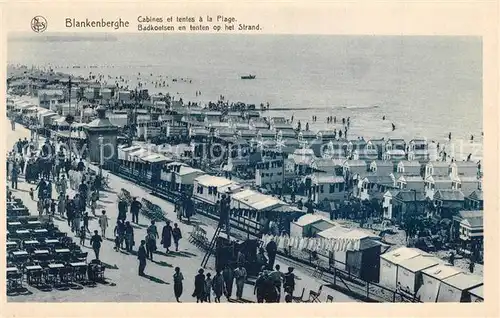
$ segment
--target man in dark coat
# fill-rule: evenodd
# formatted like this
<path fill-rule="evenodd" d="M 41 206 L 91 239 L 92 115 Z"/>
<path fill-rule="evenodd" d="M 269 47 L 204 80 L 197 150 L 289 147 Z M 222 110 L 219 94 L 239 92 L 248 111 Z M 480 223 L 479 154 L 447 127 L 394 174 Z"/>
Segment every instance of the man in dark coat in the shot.
<path fill-rule="evenodd" d="M 266 250 L 268 258 L 268 267 L 271 271 L 274 267 L 274 264 L 277 252 L 277 245 L 275 241 L 271 240 L 266 246 Z"/>
<path fill-rule="evenodd" d="M 127 204 L 125 200 L 121 199 L 120 199 L 118 203 L 118 220 L 120 220 L 125 221 L 126 219 Z"/>
<path fill-rule="evenodd" d="M 226 265 L 226 266 L 223 270 L 222 275 L 224 279 L 224 283 L 226 288 L 225 290 L 226 294 L 225 295 L 228 300 L 231 298 L 234 281 L 234 273 L 232 268 L 228 265 Z"/>
<path fill-rule="evenodd" d="M 144 270 L 145 270 L 147 259 L 147 255 L 145 247 L 146 242 L 145 240 L 141 240 L 141 244 L 138 250 L 138 256 L 139 264 L 138 275 L 141 276 L 145 276 Z"/>
<path fill-rule="evenodd" d="M 139 201 L 138 202 L 136 197 L 134 197 L 132 202 L 131 203 L 130 207 L 130 211 L 132 215 L 132 222 L 137 224 L 139 223 L 138 218 L 139 213 L 141 208 L 142 208 L 142 204 Z"/>
<path fill-rule="evenodd" d="M 169 253 L 169 249 L 171 245 L 172 237 L 172 228 L 170 225 L 170 221 L 166 221 L 166 225 L 164 226 L 162 230 L 162 234 L 161 243 L 166 250 L 166 253 Z"/>
<path fill-rule="evenodd" d="M 44 199 L 43 195 L 46 189 L 47 185 L 47 184 L 42 176 L 40 181 L 35 189 L 36 190 L 38 190 L 38 198 L 39 200 L 43 200 Z"/>
<path fill-rule="evenodd" d="M 77 169 L 78 171 L 83 172 L 85 168 L 85 166 L 81 158 L 77 165 Z"/>
<path fill-rule="evenodd" d="M 203 269 L 199 269 L 198 273 L 195 277 L 195 283 L 194 281 L 195 287 L 194 292 L 192 296 L 197 298 L 197 303 L 199 303 L 199 302 L 203 303 L 205 299 L 205 278 L 204 271 Z"/>
<path fill-rule="evenodd" d="M 94 251 L 96 259 L 99 260 L 99 254 L 101 246 L 102 240 L 101 236 L 99 235 L 97 230 L 95 230 L 94 233 L 95 234 L 91 237 L 90 244 L 92 247 Z"/>

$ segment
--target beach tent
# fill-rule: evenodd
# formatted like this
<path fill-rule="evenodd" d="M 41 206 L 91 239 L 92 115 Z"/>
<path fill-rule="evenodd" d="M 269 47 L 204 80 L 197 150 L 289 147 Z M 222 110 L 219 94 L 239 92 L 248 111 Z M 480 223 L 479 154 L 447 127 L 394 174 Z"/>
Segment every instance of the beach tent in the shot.
<path fill-rule="evenodd" d="M 396 290 L 397 286 L 398 268 L 399 264 L 404 261 L 420 255 L 429 255 L 421 250 L 415 248 L 401 247 L 383 254 L 380 257 L 380 284 L 389 288 Z"/>
<path fill-rule="evenodd" d="M 442 280 L 461 273 L 461 269 L 445 264 L 440 264 L 435 266 L 422 270 L 422 284 L 417 293 L 417 298 L 419 298 L 421 302 L 436 302 L 440 286 Z"/>
<path fill-rule="evenodd" d="M 437 298 L 437 302 L 470 302 L 471 298 L 468 291 L 472 289 L 480 286 L 483 284 L 482 277 L 476 275 L 463 273 L 458 274 L 445 279 L 441 282 Z"/>
<path fill-rule="evenodd" d="M 398 267 L 397 282 L 403 290 L 413 295 L 417 292 L 422 284 L 422 270 L 424 270 L 435 266 L 441 263 L 440 260 L 432 256 L 418 255 L 418 256 L 405 260 L 399 263 Z"/>

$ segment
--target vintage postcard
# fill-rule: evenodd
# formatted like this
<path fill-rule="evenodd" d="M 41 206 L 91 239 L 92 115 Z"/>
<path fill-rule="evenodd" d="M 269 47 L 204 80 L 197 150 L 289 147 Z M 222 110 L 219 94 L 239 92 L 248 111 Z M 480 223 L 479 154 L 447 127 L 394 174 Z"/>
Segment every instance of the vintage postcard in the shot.
<path fill-rule="evenodd" d="M 257 2 L 109 2 L 31 1 L 2 4 L 2 115 L 5 158 L 2 233 L 5 316 L 199 316 L 244 316 L 409 315 L 444 316 L 497 316 L 498 170 L 498 22 L 496 2 L 281 2 L 271 3 Z"/>

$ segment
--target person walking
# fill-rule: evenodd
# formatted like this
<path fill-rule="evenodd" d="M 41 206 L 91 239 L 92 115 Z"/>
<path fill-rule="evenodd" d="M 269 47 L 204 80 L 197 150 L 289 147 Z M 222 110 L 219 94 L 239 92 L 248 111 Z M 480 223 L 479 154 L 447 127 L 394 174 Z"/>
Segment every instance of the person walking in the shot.
<path fill-rule="evenodd" d="M 475 265 L 474 261 L 471 259 L 469 263 L 469 269 L 470 273 L 474 273 L 474 269 Z"/>
<path fill-rule="evenodd" d="M 284 276 L 284 283 L 283 281 L 284 292 L 288 295 L 293 296 L 293 293 L 295 289 L 295 276 L 293 272 L 294 268 L 292 267 L 288 267 L 288 271 Z"/>
<path fill-rule="evenodd" d="M 145 271 L 147 259 L 147 254 L 145 246 L 146 242 L 145 240 L 141 240 L 141 244 L 138 250 L 138 258 L 139 262 L 138 275 L 141 276 L 145 276 L 144 269 Z"/>
<path fill-rule="evenodd" d="M 175 267 L 175 272 L 173 276 L 174 286 L 174 295 L 175 297 L 177 302 L 180 303 L 179 297 L 180 298 L 183 292 L 183 280 L 184 278 L 182 273 L 181 272 L 179 267 Z"/>
<path fill-rule="evenodd" d="M 83 215 L 83 227 L 85 231 L 90 233 L 89 224 L 89 217 L 88 212 L 85 212 Z"/>
<path fill-rule="evenodd" d="M 281 296 L 281 290 L 283 279 L 283 274 L 280 270 L 280 265 L 277 264 L 275 267 L 275 270 L 270 273 L 269 276 L 275 288 L 277 293 L 276 302 L 280 302 Z"/>
<path fill-rule="evenodd" d="M 234 280 L 234 273 L 232 268 L 228 265 L 226 265 L 222 272 L 223 280 L 224 278 L 225 291 L 225 295 L 228 301 L 231 298 Z"/>
<path fill-rule="evenodd" d="M 134 244 L 134 230 L 132 226 L 128 220 L 125 224 L 125 239 L 126 251 L 130 253 L 131 252 L 132 252 Z"/>
<path fill-rule="evenodd" d="M 209 303 L 211 303 L 211 297 L 212 281 L 211 274 L 209 273 L 207 273 L 205 281 L 205 286 L 204 284 L 205 290 L 205 301 Z"/>
<path fill-rule="evenodd" d="M 91 246 L 94 251 L 96 259 L 99 260 L 99 254 L 102 242 L 102 239 L 97 230 L 96 231 L 95 229 L 94 234 L 91 238 L 90 243 Z"/>
<path fill-rule="evenodd" d="M 277 247 L 276 241 L 272 240 L 266 245 L 266 250 L 268 258 L 268 267 L 271 271 L 273 269 L 277 252 L 278 248 Z"/>
<path fill-rule="evenodd" d="M 169 249 L 171 245 L 172 237 L 172 228 L 170 225 L 170 221 L 166 221 L 166 225 L 163 227 L 162 231 L 162 235 L 161 242 L 160 242 L 166 250 L 167 255 L 169 253 Z"/>
<path fill-rule="evenodd" d="M 257 299 L 257 303 L 263 303 L 265 298 L 265 294 L 266 290 L 265 291 L 266 285 L 266 280 L 268 279 L 267 274 L 265 267 L 263 267 L 257 278 L 255 282 L 254 290 L 254 294 L 255 294 Z"/>
<path fill-rule="evenodd" d="M 120 199 L 118 203 L 118 219 L 121 220 L 125 221 L 126 219 L 127 203 L 124 199 Z"/>
<path fill-rule="evenodd" d="M 108 226 L 108 219 L 105 210 L 102 210 L 102 214 L 99 218 L 99 225 L 101 229 L 101 233 L 103 238 L 106 238 L 106 230 Z"/>
<path fill-rule="evenodd" d="M 236 296 L 238 300 L 242 300 L 244 285 L 247 278 L 247 272 L 246 270 L 242 265 L 235 270 L 234 274 L 236 281 L 236 285 L 237 289 L 236 292 Z"/>
<path fill-rule="evenodd" d="M 119 252 L 121 248 L 123 243 L 123 240 L 125 232 L 125 227 L 124 223 L 120 220 L 118 220 L 116 224 L 114 229 L 115 243 L 115 248 L 114 246 L 115 251 Z"/>
<path fill-rule="evenodd" d="M 214 293 L 215 297 L 214 301 L 216 302 L 214 303 L 220 303 L 220 299 L 221 297 L 224 293 L 225 288 L 224 287 L 224 279 L 221 273 L 220 269 L 216 270 L 216 274 L 213 278 L 212 283 L 212 289 Z"/>
<path fill-rule="evenodd" d="M 197 299 L 197 303 L 203 303 L 205 299 L 205 278 L 204 271 L 203 269 L 199 269 L 198 273 L 195 277 L 194 284 L 194 291 L 192 296 L 196 298 Z"/>
<path fill-rule="evenodd" d="M 83 225 L 82 228 L 81 227 L 79 235 L 80 239 L 80 245 L 84 246 L 85 245 L 86 233 L 85 228 Z"/>
<path fill-rule="evenodd" d="M 18 186 L 18 178 L 20 171 L 20 169 L 16 161 L 13 165 L 11 172 L 11 188 L 17 190 Z"/>
<path fill-rule="evenodd" d="M 138 202 L 136 197 L 134 197 L 132 202 L 131 203 L 130 207 L 130 211 L 132 215 L 132 222 L 137 224 L 139 223 L 138 218 L 141 207 L 142 209 L 142 205 L 139 201 Z"/>
<path fill-rule="evenodd" d="M 147 230 L 146 241 L 147 256 L 153 261 L 153 254 L 156 250 L 156 241 L 159 237 L 155 223 L 155 221 L 153 220 Z"/>
<path fill-rule="evenodd" d="M 174 223 L 174 227 L 172 230 L 172 235 L 174 242 L 176 252 L 177 251 L 178 251 L 179 246 L 179 242 L 182 237 L 182 234 L 180 228 L 179 228 L 177 223 Z"/>

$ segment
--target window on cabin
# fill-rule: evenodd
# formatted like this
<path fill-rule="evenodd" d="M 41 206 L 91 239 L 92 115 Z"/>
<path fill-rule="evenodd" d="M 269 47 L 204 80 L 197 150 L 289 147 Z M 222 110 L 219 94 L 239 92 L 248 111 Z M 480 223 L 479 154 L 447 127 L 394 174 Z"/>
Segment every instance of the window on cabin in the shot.
<path fill-rule="evenodd" d="M 335 191 L 335 185 L 334 184 L 330 184 L 329 187 L 329 193 L 334 193 Z"/>
<path fill-rule="evenodd" d="M 323 193 L 324 193 L 324 185 L 321 185 L 320 188 L 320 192 Z"/>
<path fill-rule="evenodd" d="M 337 186 L 339 187 L 339 192 L 345 191 L 344 190 L 344 185 L 345 184 L 341 183 Z"/>

